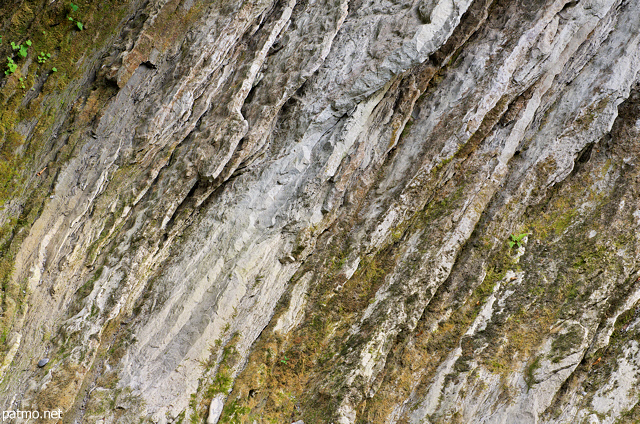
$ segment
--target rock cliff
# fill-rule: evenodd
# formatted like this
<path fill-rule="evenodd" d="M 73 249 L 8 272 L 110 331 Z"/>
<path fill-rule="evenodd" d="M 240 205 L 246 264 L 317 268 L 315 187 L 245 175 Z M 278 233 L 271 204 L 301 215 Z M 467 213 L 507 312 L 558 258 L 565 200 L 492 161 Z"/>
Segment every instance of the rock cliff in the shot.
<path fill-rule="evenodd" d="M 0 255 L 1 305 L 0 406 L 2 410 L 62 410 L 64 423 L 514 423 L 622 423 L 640 421 L 640 20 L 640 0 L 218 0 L 104 0 L 100 1 L 12 0 L 0 5 L 0 57 L 7 58 L 0 84 Z"/>

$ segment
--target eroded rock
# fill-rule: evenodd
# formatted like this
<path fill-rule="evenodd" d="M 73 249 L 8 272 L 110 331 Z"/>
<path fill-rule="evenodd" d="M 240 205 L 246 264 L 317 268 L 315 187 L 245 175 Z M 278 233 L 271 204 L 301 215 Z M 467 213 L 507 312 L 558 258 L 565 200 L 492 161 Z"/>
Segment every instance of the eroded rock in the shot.
<path fill-rule="evenodd" d="M 14 166 L 0 213 L 2 251 L 2 332 L 6 338 L 1 370 L 3 409 L 60 409 L 70 422 L 182 422 L 186 420 L 313 423 L 496 422 L 611 422 L 638 419 L 638 303 L 640 298 L 638 172 L 634 158 L 640 155 L 639 4 L 637 0 L 498 2 L 487 0 L 392 1 L 374 0 L 184 2 L 158 0 L 122 5 L 110 39 L 100 32 L 99 11 L 86 7 L 86 30 L 59 38 L 79 40 L 73 68 L 33 78 L 35 90 L 17 102 L 21 80 L 8 76 L 2 81 L 2 155 Z M 11 28 L 55 33 L 69 11 L 43 3 L 42 9 L 2 9 Z M 24 74 L 41 72 L 33 61 L 23 63 Z"/>

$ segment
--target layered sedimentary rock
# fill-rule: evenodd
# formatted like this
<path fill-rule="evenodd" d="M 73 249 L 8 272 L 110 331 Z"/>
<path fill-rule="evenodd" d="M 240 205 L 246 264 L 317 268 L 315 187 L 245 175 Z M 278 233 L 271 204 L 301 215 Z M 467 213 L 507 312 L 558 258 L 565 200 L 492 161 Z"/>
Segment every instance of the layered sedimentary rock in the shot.
<path fill-rule="evenodd" d="M 640 381 L 640 171 L 640 0 L 521 1 L 478 0 L 190 1 L 107 1 L 95 5 L 24 0 L 3 7 L 3 56 L 16 54 L 7 43 L 33 41 L 28 56 L 1 80 L 3 155 L 0 220 L 3 354 L 0 369 L 2 410 L 62 410 L 65 422 L 141 422 L 468 423 L 608 423 L 640 420 L 637 388 Z M 42 63 L 35 55 L 47 48 L 54 54 Z"/>

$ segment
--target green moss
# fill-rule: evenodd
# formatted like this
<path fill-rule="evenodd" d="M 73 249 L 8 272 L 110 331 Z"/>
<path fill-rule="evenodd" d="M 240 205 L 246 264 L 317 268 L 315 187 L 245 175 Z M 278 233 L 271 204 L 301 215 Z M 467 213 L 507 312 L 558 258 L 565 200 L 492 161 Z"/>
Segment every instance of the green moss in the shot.
<path fill-rule="evenodd" d="M 414 119 L 410 118 L 405 125 L 401 133 L 399 140 L 401 140 L 405 138 L 408 134 L 410 131 L 410 130 L 414 123 Z"/>
<path fill-rule="evenodd" d="M 577 325 L 573 325 L 566 333 L 557 335 L 553 341 L 550 356 L 551 360 L 556 363 L 563 359 L 571 350 L 577 346 L 579 346 L 582 341 L 582 331 L 581 327 Z"/>
<path fill-rule="evenodd" d="M 536 370 L 541 367 L 540 366 L 540 358 L 541 357 L 537 356 L 536 357 L 527 367 L 527 371 L 525 375 L 525 381 L 527 384 L 527 389 L 531 389 L 532 386 L 537 383 L 536 379 L 535 378 Z"/>
<path fill-rule="evenodd" d="M 93 289 L 95 283 L 101 276 L 104 268 L 101 266 L 96 270 L 94 274 L 84 285 L 80 287 L 76 293 L 77 299 L 82 299 L 89 295 Z"/>
<path fill-rule="evenodd" d="M 465 184 L 460 184 L 453 192 L 438 200 L 431 201 L 419 215 L 421 220 L 425 224 L 429 224 L 436 220 L 449 215 L 453 211 L 460 201 L 462 201 L 464 196 Z"/>
<path fill-rule="evenodd" d="M 194 393 L 190 395 L 189 408 L 191 409 L 190 420 L 191 424 L 198 424 L 201 420 L 201 419 L 198 412 L 198 406 L 197 395 L 198 394 Z"/>
<path fill-rule="evenodd" d="M 177 417 L 175 422 L 177 423 L 175 424 L 183 424 L 185 417 L 186 411 L 182 411 Z"/>
<path fill-rule="evenodd" d="M 208 406 L 213 398 L 218 394 L 226 394 L 230 392 L 233 384 L 233 370 L 237 363 L 239 356 L 236 347 L 240 334 L 235 332 L 226 345 L 217 359 L 215 354 L 222 343 L 219 339 L 211 348 L 211 357 L 205 362 L 201 363 L 206 372 L 217 364 L 218 367 L 216 373 L 205 390 L 201 389 L 205 380 L 201 380 L 197 392 L 191 395 L 189 407 L 189 420 L 193 423 L 199 423 L 205 419 L 207 412 Z M 238 404 L 233 404 L 227 409 L 223 410 L 222 420 L 226 410 L 227 418 L 232 421 L 220 421 L 223 422 L 234 422 L 242 414 L 244 414 L 244 408 Z"/>
<path fill-rule="evenodd" d="M 619 315 L 616 321 L 614 329 L 618 331 L 624 329 L 629 323 L 640 315 L 639 313 L 640 311 L 636 308 L 632 308 Z"/>
<path fill-rule="evenodd" d="M 250 412 L 250 408 L 245 406 L 241 406 L 240 402 L 236 399 L 226 404 L 220 417 L 219 422 L 224 423 L 239 424 L 247 421 L 242 418 Z"/>
<path fill-rule="evenodd" d="M 92 304 L 92 305 L 89 317 L 96 317 L 98 314 L 100 310 L 95 304 Z"/>
<path fill-rule="evenodd" d="M 251 416 L 251 411 L 257 404 L 261 404 L 260 422 L 281 422 L 283 417 L 295 416 L 310 422 L 329 422 L 331 418 L 331 408 L 338 400 L 334 397 L 328 397 L 315 391 L 305 392 L 304 387 L 314 370 L 327 369 L 336 369 L 345 356 L 346 349 L 353 348 L 366 342 L 368 336 L 364 334 L 359 337 L 351 338 L 345 343 L 340 342 L 346 335 L 355 311 L 361 310 L 368 305 L 379 286 L 383 283 L 391 263 L 393 246 L 381 254 L 363 257 L 354 275 L 347 281 L 342 270 L 351 252 L 347 232 L 339 234 L 325 250 L 326 254 L 314 268 L 324 276 L 311 284 L 305 317 L 300 326 L 285 338 L 273 333 L 258 342 L 241 377 L 235 381 L 233 390 L 225 407 L 231 416 L 242 415 L 246 418 Z M 277 321 L 277 316 L 288 307 L 289 298 L 285 297 L 280 303 L 273 321 Z M 292 286 L 307 270 L 301 270 L 292 280 Z M 348 294 L 336 296 L 334 289 L 338 285 L 342 286 L 341 293 Z M 332 374 L 331 384 L 337 384 L 341 376 Z"/>
<path fill-rule="evenodd" d="M 634 423 L 640 422 L 640 400 L 631 408 L 621 413 L 619 418 L 615 420 L 615 424 L 619 424 Z"/>
<path fill-rule="evenodd" d="M 554 230 L 556 235 L 561 235 L 574 220 L 577 215 L 577 211 L 573 210 L 569 210 L 564 213 L 560 214 L 555 220 L 552 225 L 553 230 Z"/>
<path fill-rule="evenodd" d="M 3 287 L 2 300 L 4 312 L 0 328 L 8 328 L 19 310 L 11 306 L 21 304 L 23 296 L 21 290 L 10 283 L 14 266 L 15 254 L 42 209 L 49 194 L 57 168 L 62 167 L 71 154 L 79 137 L 71 137 L 64 147 L 54 146 L 50 136 L 55 124 L 67 119 L 64 129 L 74 120 L 67 117 L 68 112 L 59 105 L 75 101 L 81 89 L 86 89 L 80 84 L 68 85 L 86 72 L 90 61 L 82 61 L 81 58 L 90 59 L 114 33 L 127 8 L 127 2 L 113 0 L 106 3 L 83 2 L 80 6 L 88 27 L 87 31 L 80 32 L 73 29 L 65 19 L 67 11 L 63 4 L 46 2 L 37 5 L 30 2 L 21 2 L 20 7 L 5 2 L 0 8 L 0 15 L 7 18 L 1 31 L 0 36 L 7 44 L 12 41 L 27 47 L 26 39 L 33 41 L 26 51 L 28 58 L 12 57 L 19 66 L 18 71 L 6 78 L 6 82 L 0 91 L 0 208 L 12 199 L 24 209 L 20 216 L 11 217 L 0 231 L 0 279 Z M 28 90 L 40 78 L 46 78 L 42 93 L 37 93 L 37 97 L 25 103 L 22 83 Z M 21 122 L 37 123 L 28 140 L 16 131 Z M 52 57 L 42 64 L 35 60 L 39 52 L 50 52 Z M 28 59 L 32 62 L 24 75 L 19 70 Z M 80 120 L 75 123 L 80 127 L 88 122 Z M 49 71 L 54 65 L 59 71 L 53 74 Z M 56 162 L 49 162 L 56 152 Z"/>

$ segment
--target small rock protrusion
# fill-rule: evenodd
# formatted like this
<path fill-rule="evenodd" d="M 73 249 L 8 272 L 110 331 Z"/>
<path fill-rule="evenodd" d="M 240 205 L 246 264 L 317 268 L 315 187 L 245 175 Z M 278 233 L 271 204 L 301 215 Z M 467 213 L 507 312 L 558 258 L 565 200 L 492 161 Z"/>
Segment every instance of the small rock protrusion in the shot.
<path fill-rule="evenodd" d="M 431 23 L 431 14 L 433 10 L 435 5 L 433 0 L 423 0 L 419 5 L 417 9 L 418 15 L 423 24 L 427 24 Z"/>
<path fill-rule="evenodd" d="M 49 362 L 49 358 L 43 358 L 38 361 L 37 366 L 41 368 L 45 366 Z"/>
<path fill-rule="evenodd" d="M 287 256 L 280 258 L 279 257 L 279 262 L 284 265 L 286 265 L 294 262 L 297 260 L 291 255 L 287 255 Z"/>

